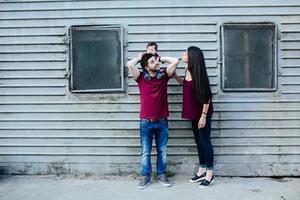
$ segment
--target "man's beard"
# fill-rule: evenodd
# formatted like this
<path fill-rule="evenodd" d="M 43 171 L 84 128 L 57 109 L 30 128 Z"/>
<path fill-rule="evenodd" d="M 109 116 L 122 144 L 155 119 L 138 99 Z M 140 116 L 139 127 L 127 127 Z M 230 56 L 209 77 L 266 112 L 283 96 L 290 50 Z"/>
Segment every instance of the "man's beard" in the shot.
<path fill-rule="evenodd" d="M 156 68 L 152 70 L 153 69 L 149 69 L 149 71 L 154 72 L 156 72 L 160 70 L 160 67 L 156 67 Z"/>

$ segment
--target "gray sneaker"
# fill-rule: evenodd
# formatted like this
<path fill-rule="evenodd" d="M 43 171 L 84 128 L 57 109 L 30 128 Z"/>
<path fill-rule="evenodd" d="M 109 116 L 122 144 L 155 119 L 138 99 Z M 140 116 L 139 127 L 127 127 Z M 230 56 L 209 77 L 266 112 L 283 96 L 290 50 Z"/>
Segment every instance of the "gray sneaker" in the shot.
<path fill-rule="evenodd" d="M 151 177 L 149 176 L 143 176 L 137 187 L 140 189 L 145 189 L 151 182 Z"/>
<path fill-rule="evenodd" d="M 172 184 L 168 179 L 165 174 L 162 174 L 158 176 L 158 182 L 163 185 L 163 186 L 168 187 L 172 186 Z"/>

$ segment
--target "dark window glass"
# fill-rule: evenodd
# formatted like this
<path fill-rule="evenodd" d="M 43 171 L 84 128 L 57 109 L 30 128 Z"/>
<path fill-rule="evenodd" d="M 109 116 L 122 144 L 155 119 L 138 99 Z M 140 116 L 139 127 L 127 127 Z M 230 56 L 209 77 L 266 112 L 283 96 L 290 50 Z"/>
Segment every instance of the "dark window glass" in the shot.
<path fill-rule="evenodd" d="M 223 86 L 225 91 L 226 89 L 233 90 L 270 90 L 275 88 L 275 78 L 276 74 L 275 65 L 275 26 L 268 24 L 263 25 L 261 24 L 225 24 L 223 27 L 223 57 L 224 61 L 223 70 Z"/>
<path fill-rule="evenodd" d="M 71 89 L 75 92 L 90 92 L 113 91 L 123 91 L 123 67 L 122 34 L 121 27 L 115 27 L 107 26 L 103 27 L 71 27 L 71 66 L 72 70 L 71 83 Z"/>

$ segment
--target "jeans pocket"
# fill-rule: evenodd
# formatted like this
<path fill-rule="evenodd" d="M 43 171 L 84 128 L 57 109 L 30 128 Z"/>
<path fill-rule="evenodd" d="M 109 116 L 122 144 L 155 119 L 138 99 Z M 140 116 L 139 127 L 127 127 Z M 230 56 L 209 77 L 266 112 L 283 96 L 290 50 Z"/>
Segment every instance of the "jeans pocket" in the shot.
<path fill-rule="evenodd" d="M 148 123 L 148 121 L 146 120 L 140 120 L 140 127 L 144 127 L 143 128 L 147 127 Z"/>
<path fill-rule="evenodd" d="M 163 119 L 161 122 L 162 127 L 168 129 L 168 120 L 167 119 Z"/>

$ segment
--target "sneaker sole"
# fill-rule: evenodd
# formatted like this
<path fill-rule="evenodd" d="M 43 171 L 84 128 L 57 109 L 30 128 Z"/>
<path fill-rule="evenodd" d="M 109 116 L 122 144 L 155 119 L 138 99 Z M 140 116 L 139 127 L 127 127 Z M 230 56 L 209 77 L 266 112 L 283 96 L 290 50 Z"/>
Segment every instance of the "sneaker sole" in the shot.
<path fill-rule="evenodd" d="M 214 181 L 214 178 L 210 183 L 209 185 L 205 186 L 199 185 L 199 188 L 207 188 L 211 186 Z"/>
<path fill-rule="evenodd" d="M 138 189 L 144 189 L 148 187 L 151 183 L 150 181 L 149 183 L 148 183 L 144 186 L 137 186 Z"/>
<path fill-rule="evenodd" d="M 166 187 L 171 187 L 173 185 L 171 184 L 166 184 L 160 181 L 158 181 L 159 183 Z"/>
<path fill-rule="evenodd" d="M 205 177 L 203 177 L 194 181 L 190 179 L 188 181 L 192 183 L 196 183 L 201 181 L 204 180 Z"/>

